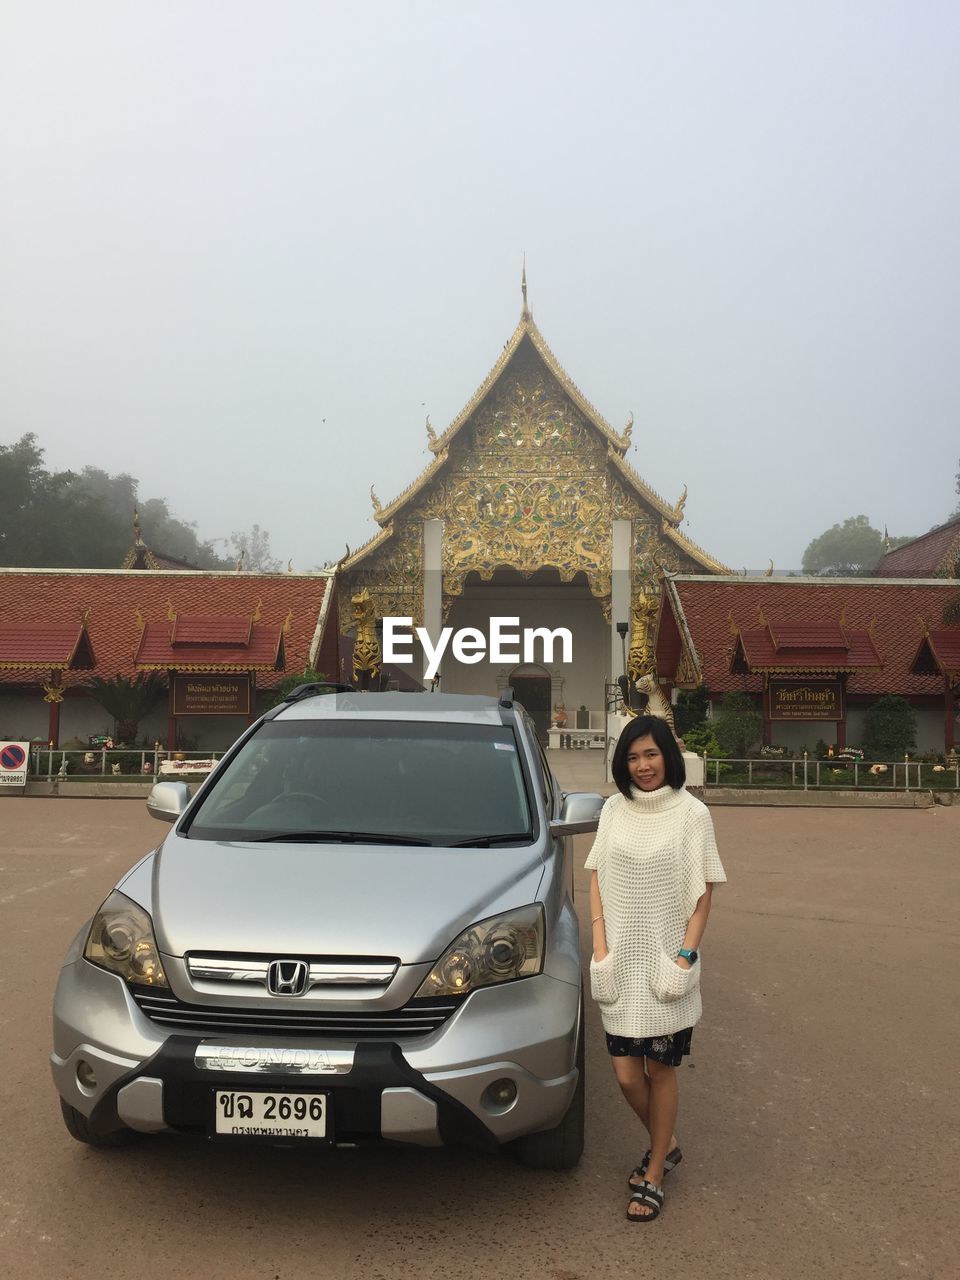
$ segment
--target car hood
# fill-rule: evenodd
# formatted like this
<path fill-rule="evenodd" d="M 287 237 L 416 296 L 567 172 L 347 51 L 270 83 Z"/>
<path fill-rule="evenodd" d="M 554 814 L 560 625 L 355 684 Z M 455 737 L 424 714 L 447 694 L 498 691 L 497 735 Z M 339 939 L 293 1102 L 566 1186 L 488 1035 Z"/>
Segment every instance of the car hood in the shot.
<path fill-rule="evenodd" d="M 536 846 L 480 849 L 339 844 L 269 845 L 192 840 L 171 834 L 155 857 L 152 880 L 152 911 L 160 952 L 179 956 L 187 952 L 206 952 L 398 957 L 403 964 L 434 961 L 462 930 L 478 920 L 536 900 L 544 868 Z"/>

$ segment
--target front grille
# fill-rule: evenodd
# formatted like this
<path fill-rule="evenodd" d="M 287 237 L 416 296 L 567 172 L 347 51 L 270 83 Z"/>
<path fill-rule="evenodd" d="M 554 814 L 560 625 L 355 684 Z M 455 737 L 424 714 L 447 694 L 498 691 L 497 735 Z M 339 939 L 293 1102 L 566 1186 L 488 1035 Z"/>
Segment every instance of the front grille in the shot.
<path fill-rule="evenodd" d="M 440 1028 L 456 1008 L 458 1002 L 430 1000 L 411 1003 L 397 1010 L 336 1012 L 304 1009 L 196 1005 L 183 1003 L 170 993 L 151 988 L 132 988 L 132 995 L 138 1007 L 151 1021 L 168 1028 L 186 1030 L 204 1036 L 230 1034 L 305 1036 L 370 1040 L 425 1036 Z"/>

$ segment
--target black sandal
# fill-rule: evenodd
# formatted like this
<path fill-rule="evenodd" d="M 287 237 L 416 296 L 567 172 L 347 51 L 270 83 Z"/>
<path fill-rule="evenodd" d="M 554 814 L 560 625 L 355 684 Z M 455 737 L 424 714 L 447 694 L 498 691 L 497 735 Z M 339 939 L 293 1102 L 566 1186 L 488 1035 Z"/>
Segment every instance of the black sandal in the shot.
<path fill-rule="evenodd" d="M 644 1181 L 641 1187 L 635 1190 L 628 1203 L 626 1215 L 631 1222 L 638 1222 L 645 1223 L 653 1221 L 659 1216 L 664 1204 L 664 1194 L 662 1189 L 651 1183 Z M 652 1211 L 647 1214 L 631 1214 L 628 1209 L 633 1202 L 643 1205 Z"/>
<path fill-rule="evenodd" d="M 628 1178 L 628 1186 L 631 1191 L 637 1190 L 641 1184 L 633 1182 L 633 1178 L 638 1177 L 644 1180 L 648 1168 L 651 1154 L 649 1148 L 645 1153 L 640 1164 L 631 1173 Z M 672 1171 L 681 1162 L 683 1155 L 679 1145 L 669 1152 L 664 1161 L 664 1175 Z"/>

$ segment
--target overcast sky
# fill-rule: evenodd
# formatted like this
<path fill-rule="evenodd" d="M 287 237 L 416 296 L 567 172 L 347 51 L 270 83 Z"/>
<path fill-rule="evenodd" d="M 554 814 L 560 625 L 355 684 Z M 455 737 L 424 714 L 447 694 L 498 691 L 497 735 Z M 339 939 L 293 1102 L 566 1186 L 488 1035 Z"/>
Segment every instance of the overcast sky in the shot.
<path fill-rule="evenodd" d="M 519 317 L 521 256 L 526 250 L 531 306 L 542 333 L 581 389 L 617 430 L 635 413 L 633 466 L 671 502 L 689 485 L 684 531 L 732 567 L 797 567 L 808 541 L 833 523 L 862 512 L 894 534 L 923 532 L 953 511 L 960 439 L 960 12 L 957 0 L 673 0 L 651 3 L 412 0 L 346 5 L 310 0 L 6 0 L 0 9 L 0 441 L 36 431 L 51 467 L 128 471 L 209 539 L 262 524 L 277 555 L 309 569 L 373 535 L 369 484 L 386 504 L 427 465 L 424 415 L 441 431 L 484 379 Z"/>

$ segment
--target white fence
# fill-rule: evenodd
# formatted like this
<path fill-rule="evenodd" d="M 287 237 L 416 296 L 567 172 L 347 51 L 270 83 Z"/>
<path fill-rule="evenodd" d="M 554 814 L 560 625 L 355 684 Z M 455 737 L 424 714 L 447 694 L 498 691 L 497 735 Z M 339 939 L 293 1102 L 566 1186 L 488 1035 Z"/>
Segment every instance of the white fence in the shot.
<path fill-rule="evenodd" d="M 960 789 L 960 764 L 940 765 L 917 761 L 863 761 L 834 758 L 818 759 L 780 759 L 765 757 L 750 759 L 723 759 L 704 757 L 705 785 L 711 787 L 793 788 L 803 790 L 847 789 L 877 791 L 952 790 Z"/>
<path fill-rule="evenodd" d="M 157 781 L 187 775 L 195 778 L 208 774 L 225 752 L 172 752 L 165 750 L 100 748 L 82 749 L 57 749 L 36 746 L 31 749 L 28 780 L 52 779 L 66 777 L 72 780 L 119 778 L 128 781 L 134 778 Z"/>

